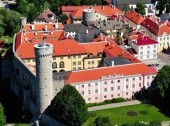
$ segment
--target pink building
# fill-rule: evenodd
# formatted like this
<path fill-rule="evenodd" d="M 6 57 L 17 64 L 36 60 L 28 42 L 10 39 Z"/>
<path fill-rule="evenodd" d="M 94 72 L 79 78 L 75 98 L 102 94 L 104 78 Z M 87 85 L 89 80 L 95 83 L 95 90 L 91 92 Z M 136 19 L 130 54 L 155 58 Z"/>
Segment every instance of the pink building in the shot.
<path fill-rule="evenodd" d="M 67 77 L 66 81 L 65 79 L 65 84 L 70 84 L 74 86 L 79 92 L 83 97 L 87 103 L 101 102 L 105 100 L 121 97 L 129 99 L 131 99 L 133 94 L 138 91 L 139 91 L 143 88 L 148 88 L 153 80 L 157 73 L 156 69 L 152 67 L 150 67 L 146 65 L 124 50 L 115 43 L 114 43 L 112 39 L 108 39 L 109 41 L 108 45 L 104 48 L 104 52 L 107 57 L 120 57 L 125 59 L 131 62 L 130 64 L 116 65 L 113 64 L 111 67 L 103 67 L 99 68 L 91 69 L 76 71 L 71 72 Z"/>

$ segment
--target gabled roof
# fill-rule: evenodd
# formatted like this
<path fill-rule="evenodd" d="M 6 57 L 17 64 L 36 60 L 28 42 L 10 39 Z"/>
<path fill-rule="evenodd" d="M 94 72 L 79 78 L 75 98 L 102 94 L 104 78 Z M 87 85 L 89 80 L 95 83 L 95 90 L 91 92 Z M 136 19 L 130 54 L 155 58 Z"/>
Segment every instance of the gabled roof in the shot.
<path fill-rule="evenodd" d="M 108 42 L 102 42 L 104 41 L 100 42 L 96 42 L 86 43 L 79 44 L 86 49 L 86 51 L 87 49 L 89 53 L 93 54 L 93 56 L 98 56 L 96 55 L 100 52 L 103 52 L 105 47 Z"/>
<path fill-rule="evenodd" d="M 135 23 L 136 24 L 141 24 L 145 19 L 146 18 L 134 11 L 130 11 L 126 13 L 125 12 L 125 17 L 129 20 Z"/>
<path fill-rule="evenodd" d="M 122 15 L 123 14 L 122 11 L 121 11 L 114 6 L 113 9 L 111 6 L 107 5 L 103 6 L 84 6 L 72 7 L 75 9 L 72 9 L 71 14 L 72 17 L 75 18 L 82 18 L 83 16 L 83 10 L 86 9 L 93 8 L 96 12 L 108 17 L 112 16 L 113 15 Z M 69 9 L 69 6 L 68 7 Z"/>
<path fill-rule="evenodd" d="M 67 38 L 69 39 L 59 40 L 61 41 L 49 42 L 49 43 L 53 44 L 53 56 L 63 56 L 68 55 L 83 54 L 87 54 L 88 52 L 88 51 L 78 44 L 75 40 L 71 39 Z M 17 55 L 23 59 L 27 59 L 28 57 L 28 59 L 33 58 L 35 57 L 34 50 L 34 44 L 39 43 L 38 42 L 34 42 L 30 43 L 22 43 L 16 51 Z M 47 42 L 48 44 L 48 41 Z"/>
<path fill-rule="evenodd" d="M 156 35 L 157 36 L 159 36 L 165 33 L 168 34 L 170 34 L 170 29 L 166 23 L 160 22 L 155 21 L 157 22 L 155 22 L 149 18 L 147 18 L 140 24 L 143 26 L 147 29 L 152 33 Z"/>
<path fill-rule="evenodd" d="M 45 31 L 46 26 L 47 28 L 47 30 L 54 30 L 58 29 L 59 30 L 63 30 L 64 28 L 63 24 L 61 23 L 35 23 L 31 24 L 27 24 L 23 26 L 22 30 L 30 31 L 34 30 L 32 31 Z M 55 25 L 58 25 L 58 28 L 55 27 Z M 34 29 L 31 28 L 34 27 Z"/>
<path fill-rule="evenodd" d="M 108 76 L 113 75 L 111 76 L 117 75 L 121 75 L 123 74 L 124 76 L 133 75 L 141 74 L 144 75 L 149 75 L 156 74 L 157 72 L 155 68 L 151 67 L 148 66 L 143 63 L 134 63 L 136 64 L 131 64 L 127 65 L 117 66 L 101 68 L 92 69 L 76 71 L 74 73 L 74 71 L 69 74 L 68 75 L 67 79 L 65 81 L 66 84 L 69 84 L 81 82 L 91 81 L 100 79 L 104 76 Z"/>
<path fill-rule="evenodd" d="M 148 36 L 142 33 L 139 32 L 135 35 L 131 35 L 129 38 L 133 43 L 139 46 L 146 45 L 158 44 L 158 42 L 156 42 L 156 41 L 152 39 Z"/>

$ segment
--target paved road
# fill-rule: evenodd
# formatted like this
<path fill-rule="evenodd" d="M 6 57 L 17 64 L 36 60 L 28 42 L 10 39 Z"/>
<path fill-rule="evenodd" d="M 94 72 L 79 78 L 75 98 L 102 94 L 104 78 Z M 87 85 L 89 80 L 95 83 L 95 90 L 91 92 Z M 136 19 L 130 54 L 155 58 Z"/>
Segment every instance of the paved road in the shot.
<path fill-rule="evenodd" d="M 123 102 L 119 103 L 115 103 L 104 105 L 97 106 L 91 107 L 88 108 L 88 111 L 93 111 L 106 109 L 119 107 L 133 105 L 140 104 L 141 102 L 137 100 L 135 100 L 131 101 Z"/>

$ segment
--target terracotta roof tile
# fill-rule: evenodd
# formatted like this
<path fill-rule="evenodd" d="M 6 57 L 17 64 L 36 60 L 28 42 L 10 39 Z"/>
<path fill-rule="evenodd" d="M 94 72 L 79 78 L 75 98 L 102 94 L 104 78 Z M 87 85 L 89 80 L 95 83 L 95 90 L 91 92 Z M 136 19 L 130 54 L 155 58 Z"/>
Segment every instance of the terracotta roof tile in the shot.
<path fill-rule="evenodd" d="M 66 85 L 67 84 L 71 83 L 69 84 L 80 82 L 91 81 L 101 79 L 102 76 L 116 75 L 120 75 L 123 74 L 124 76 L 140 74 L 145 75 L 152 74 L 150 75 L 155 74 L 157 73 L 156 69 L 153 68 L 146 65 L 142 63 L 137 63 L 135 64 L 131 64 L 127 65 L 117 66 L 102 68 L 93 69 L 77 71 L 73 72 L 70 73 L 65 81 Z"/>
<path fill-rule="evenodd" d="M 125 12 L 125 17 L 129 20 L 135 23 L 136 24 L 141 24 L 145 19 L 143 16 L 134 11 L 130 11 L 126 13 Z"/>

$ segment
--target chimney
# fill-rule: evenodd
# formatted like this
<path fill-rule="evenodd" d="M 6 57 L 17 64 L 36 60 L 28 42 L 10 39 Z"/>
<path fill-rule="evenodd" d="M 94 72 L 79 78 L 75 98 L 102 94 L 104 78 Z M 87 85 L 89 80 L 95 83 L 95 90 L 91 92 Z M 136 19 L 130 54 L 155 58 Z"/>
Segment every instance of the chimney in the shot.
<path fill-rule="evenodd" d="M 111 61 L 111 66 L 114 66 L 114 61 Z"/>
<path fill-rule="evenodd" d="M 104 6 L 102 6 L 103 11 L 104 10 Z"/>
<path fill-rule="evenodd" d="M 89 29 L 86 29 L 86 33 L 87 35 L 89 31 L 87 30 Z"/>
<path fill-rule="evenodd" d="M 27 24 L 27 18 L 25 17 L 21 17 L 21 26 L 23 26 Z"/>
<path fill-rule="evenodd" d="M 31 26 L 32 30 L 35 30 L 35 25 L 33 23 Z"/>
<path fill-rule="evenodd" d="M 48 31 L 48 27 L 46 23 L 45 27 L 45 31 Z"/>

